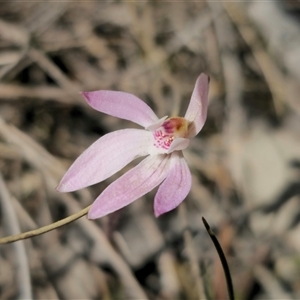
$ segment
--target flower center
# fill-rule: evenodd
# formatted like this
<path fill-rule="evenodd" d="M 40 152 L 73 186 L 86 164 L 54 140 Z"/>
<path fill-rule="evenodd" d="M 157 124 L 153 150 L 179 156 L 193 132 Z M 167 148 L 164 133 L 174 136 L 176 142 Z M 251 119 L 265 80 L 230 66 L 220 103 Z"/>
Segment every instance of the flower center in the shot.
<path fill-rule="evenodd" d="M 154 146 L 158 148 L 168 150 L 170 147 L 175 138 L 181 137 L 184 138 L 188 132 L 188 122 L 185 118 L 179 117 L 173 117 L 166 120 L 165 121 L 154 133 Z"/>

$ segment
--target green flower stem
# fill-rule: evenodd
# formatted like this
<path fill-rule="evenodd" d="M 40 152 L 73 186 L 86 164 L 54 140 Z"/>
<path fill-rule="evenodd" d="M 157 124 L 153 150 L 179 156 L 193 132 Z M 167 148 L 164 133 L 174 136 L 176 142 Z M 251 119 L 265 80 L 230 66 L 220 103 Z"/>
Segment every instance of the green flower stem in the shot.
<path fill-rule="evenodd" d="M 72 222 L 78 219 L 87 214 L 87 213 L 90 208 L 90 205 L 82 210 L 70 216 L 46 226 L 40 227 L 40 228 L 25 232 L 20 234 L 8 236 L 3 238 L 0 238 L 0 244 L 5 244 L 14 242 L 37 236 L 53 230 L 63 226 Z"/>

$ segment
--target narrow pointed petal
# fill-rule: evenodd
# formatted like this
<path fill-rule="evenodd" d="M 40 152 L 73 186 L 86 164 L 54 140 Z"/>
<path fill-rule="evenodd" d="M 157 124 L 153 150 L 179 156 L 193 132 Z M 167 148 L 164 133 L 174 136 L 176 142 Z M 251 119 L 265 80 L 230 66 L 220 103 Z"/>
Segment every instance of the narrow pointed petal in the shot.
<path fill-rule="evenodd" d="M 164 155 L 158 155 L 154 156 L 149 156 L 134 168 L 129 171 L 122 176 L 107 187 L 94 202 L 88 214 L 88 219 L 94 219 L 99 218 L 122 208 L 149 192 L 163 181 L 167 177 L 169 163 L 168 156 Z"/>
<path fill-rule="evenodd" d="M 189 127 L 189 132 L 188 137 L 191 138 L 197 135 L 204 125 L 207 116 L 208 100 L 209 78 L 206 74 L 202 73 L 198 78 L 196 82 L 188 108 L 185 117 L 191 124 Z"/>
<path fill-rule="evenodd" d="M 56 190 L 63 192 L 69 192 L 83 188 L 104 180 L 120 170 L 134 159 L 138 157 L 147 155 L 149 146 L 152 141 L 152 134 L 146 130 L 136 129 L 124 129 L 107 134 L 100 138 L 81 154 L 65 174 Z"/>
<path fill-rule="evenodd" d="M 131 94 L 123 92 L 116 91 L 98 90 L 100 91 L 86 92 L 82 92 L 83 97 L 84 97 L 90 106 L 99 111 L 119 118 L 129 120 L 138 124 L 145 128 L 158 121 L 158 118 L 151 108 L 143 101 L 137 97 Z"/>
<path fill-rule="evenodd" d="M 188 166 L 182 154 L 174 152 L 171 157 L 170 170 L 164 182 L 160 186 L 155 197 L 154 204 L 154 208 L 155 216 L 157 217 L 176 208 L 187 196 L 191 188 L 191 174 Z"/>

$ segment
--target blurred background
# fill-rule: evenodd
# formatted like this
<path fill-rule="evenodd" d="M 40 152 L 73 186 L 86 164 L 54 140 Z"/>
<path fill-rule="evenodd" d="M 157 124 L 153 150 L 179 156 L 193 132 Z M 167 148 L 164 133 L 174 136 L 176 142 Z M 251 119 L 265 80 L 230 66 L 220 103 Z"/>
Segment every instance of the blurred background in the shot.
<path fill-rule="evenodd" d="M 100 220 L 90 221 L 85 217 L 59 229 L 31 239 L 0 246 L 0 299 L 227 299 L 226 284 L 218 256 L 201 220 L 203 215 L 218 237 L 229 263 L 237 299 L 300 299 L 300 101 L 300 40 L 299 1 L 264 1 L 223 2 L 207 1 L 183 2 L 65 1 L 57 2 L 13 1 L 0 3 L 0 237 L 10 235 L 44 226 L 75 213 L 92 203 L 106 186 L 135 165 L 136 161 L 104 182 L 73 193 L 58 193 L 55 189 L 67 168 L 90 144 L 106 133 L 135 125 L 129 122 L 101 114 L 88 106 L 78 92 L 105 89 L 127 91 L 146 101 L 160 117 L 177 114 L 184 115 L 197 77 L 202 71 L 211 76 L 208 117 L 205 127 L 184 152 L 193 176 L 192 190 L 180 208 L 156 219 L 153 214 L 154 191 L 127 207 Z"/>

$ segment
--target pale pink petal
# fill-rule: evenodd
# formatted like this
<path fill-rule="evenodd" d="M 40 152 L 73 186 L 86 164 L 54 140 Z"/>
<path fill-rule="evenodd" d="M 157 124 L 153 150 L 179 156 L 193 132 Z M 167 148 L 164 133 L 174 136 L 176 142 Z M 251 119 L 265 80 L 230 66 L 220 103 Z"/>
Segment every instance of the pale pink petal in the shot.
<path fill-rule="evenodd" d="M 187 148 L 189 144 L 190 140 L 185 138 L 176 138 L 172 143 L 170 147 L 167 152 L 168 153 L 172 153 L 174 151 L 183 150 Z"/>
<path fill-rule="evenodd" d="M 164 155 L 159 155 L 155 156 L 149 156 L 134 168 L 129 171 L 122 176 L 107 187 L 94 202 L 88 214 L 88 219 L 96 219 L 113 212 L 122 208 L 149 192 L 163 181 L 167 176 L 169 161 L 168 156 Z"/>
<path fill-rule="evenodd" d="M 87 101 L 90 106 L 99 111 L 119 118 L 129 120 L 138 124 L 144 127 L 146 127 L 158 121 L 158 118 L 151 108 L 143 101 L 137 97 L 131 94 L 117 91 L 99 90 L 100 91 L 86 92 L 82 92 L 82 94 Z"/>
<path fill-rule="evenodd" d="M 198 134 L 204 125 L 207 115 L 208 101 L 209 79 L 210 77 L 203 73 L 198 77 L 192 95 L 185 117 L 191 124 L 189 127 L 189 132 L 188 137 L 191 138 Z"/>
<path fill-rule="evenodd" d="M 154 204 L 154 208 L 155 216 L 157 217 L 175 208 L 185 199 L 189 192 L 191 188 L 191 174 L 188 166 L 181 152 L 174 152 L 171 156 L 171 161 L 170 170 L 164 182 L 160 186 L 155 197 Z"/>
<path fill-rule="evenodd" d="M 56 190 L 63 192 L 69 192 L 83 188 L 104 180 L 117 172 L 133 160 L 138 157 L 147 155 L 149 146 L 152 141 L 152 133 L 141 129 L 124 129 L 107 134 L 100 138 L 81 154 L 65 174 Z"/>

